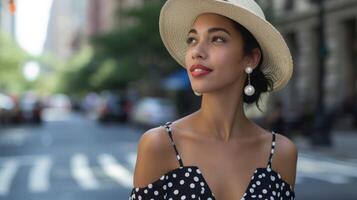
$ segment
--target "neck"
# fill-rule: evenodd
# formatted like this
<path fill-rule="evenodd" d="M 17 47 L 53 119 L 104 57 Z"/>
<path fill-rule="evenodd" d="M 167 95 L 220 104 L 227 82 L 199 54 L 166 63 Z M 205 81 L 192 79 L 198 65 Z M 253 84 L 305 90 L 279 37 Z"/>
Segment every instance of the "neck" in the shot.
<path fill-rule="evenodd" d="M 225 87 L 224 89 L 212 92 L 213 93 L 205 93 L 202 97 L 201 107 L 198 113 L 200 122 L 205 130 L 205 134 L 211 136 L 215 139 L 227 142 L 237 137 L 241 137 L 245 135 L 245 134 L 249 134 L 248 127 L 251 123 L 245 115 L 243 105 L 243 96 L 242 89 L 239 89 L 239 84 L 233 84 L 229 87 Z"/>

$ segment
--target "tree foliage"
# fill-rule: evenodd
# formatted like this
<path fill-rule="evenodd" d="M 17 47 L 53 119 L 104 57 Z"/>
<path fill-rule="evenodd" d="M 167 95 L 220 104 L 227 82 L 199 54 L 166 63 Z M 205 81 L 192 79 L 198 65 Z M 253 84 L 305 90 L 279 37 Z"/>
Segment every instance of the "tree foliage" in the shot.
<path fill-rule="evenodd" d="M 124 10 L 118 7 L 118 14 L 116 17 L 117 25 L 109 32 L 94 37 L 91 42 L 94 50 L 92 57 L 82 68 L 75 73 L 67 73 L 67 83 L 70 84 L 72 92 L 76 91 L 112 89 L 117 89 L 125 87 L 131 82 L 138 81 L 150 83 L 157 81 L 164 75 L 174 70 L 175 63 L 166 51 L 160 38 L 158 25 L 160 10 L 164 2 L 163 0 L 146 0 L 141 6 L 128 10 Z M 157 87 L 158 84 L 151 84 Z"/>
<path fill-rule="evenodd" d="M 18 93 L 26 88 L 26 81 L 22 73 L 22 66 L 26 61 L 29 57 L 16 43 L 16 42 L 12 40 L 10 36 L 9 36 L 4 33 L 0 33 L 0 91 L 7 92 L 11 92 Z"/>

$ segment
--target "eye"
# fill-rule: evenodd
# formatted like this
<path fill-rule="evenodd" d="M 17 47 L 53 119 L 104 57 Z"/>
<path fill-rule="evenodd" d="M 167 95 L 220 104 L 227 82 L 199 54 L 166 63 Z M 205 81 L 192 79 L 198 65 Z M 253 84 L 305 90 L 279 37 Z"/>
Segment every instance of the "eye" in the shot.
<path fill-rule="evenodd" d="M 224 37 L 218 36 L 214 36 L 212 39 L 213 42 L 223 43 L 227 41 L 226 40 Z"/>
<path fill-rule="evenodd" d="M 188 44 L 188 45 L 193 43 L 197 41 L 196 40 L 194 37 L 188 37 L 186 40 L 186 44 Z"/>

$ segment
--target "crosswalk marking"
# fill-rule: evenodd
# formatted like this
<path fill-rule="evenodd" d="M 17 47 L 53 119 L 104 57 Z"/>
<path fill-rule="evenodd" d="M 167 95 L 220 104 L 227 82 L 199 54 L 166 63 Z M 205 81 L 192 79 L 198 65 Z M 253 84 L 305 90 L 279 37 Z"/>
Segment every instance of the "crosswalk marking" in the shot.
<path fill-rule="evenodd" d="M 94 190 L 99 188 L 99 184 L 95 177 L 94 176 L 92 171 L 89 165 L 87 157 L 83 154 L 75 154 L 71 159 L 71 171 L 72 175 L 79 185 L 81 187 L 84 189 L 89 190 Z"/>
<path fill-rule="evenodd" d="M 30 191 L 35 192 L 43 192 L 48 190 L 49 188 L 49 177 L 52 164 L 52 160 L 48 157 L 43 157 L 36 159 L 35 163 L 30 172 L 28 186 Z"/>
<path fill-rule="evenodd" d="M 101 165 L 105 173 L 112 178 L 117 182 L 122 185 L 129 188 L 132 187 L 132 181 L 133 177 L 132 173 L 123 166 L 117 162 L 115 158 L 112 156 L 108 154 L 100 154 L 98 158 L 99 162 Z"/>
<path fill-rule="evenodd" d="M 18 162 L 15 160 L 10 160 L 6 161 L 1 169 L 0 174 L 0 196 L 4 196 L 8 194 L 13 178 L 14 178 L 19 166 Z"/>
<path fill-rule="evenodd" d="M 133 170 L 135 168 L 137 153 L 136 153 L 131 152 L 127 154 L 126 159 L 131 166 Z"/>
<path fill-rule="evenodd" d="M 70 162 L 67 168 L 80 189 L 91 190 L 96 190 L 101 189 L 101 185 L 102 176 L 96 177 L 96 174 L 104 174 L 122 187 L 128 188 L 132 188 L 133 172 L 137 156 L 136 152 L 128 152 L 123 160 L 119 160 L 113 155 L 106 153 L 99 154 L 96 161 L 100 166 L 90 166 L 88 155 L 81 153 L 75 154 L 70 157 Z M 35 155 L 31 156 L 24 156 L 4 157 L 0 159 L 0 198 L 9 194 L 12 187 L 15 187 L 14 183 L 14 179 L 21 166 L 30 166 L 28 185 L 29 192 L 34 193 L 45 192 L 50 190 L 51 178 L 50 174 L 53 169 L 54 161 L 51 155 Z M 326 182 L 333 185 L 340 184 L 347 184 L 353 182 L 357 175 L 357 166 L 350 163 L 311 157 L 308 155 L 299 155 L 297 170 L 296 184 L 299 184 L 310 179 Z"/>

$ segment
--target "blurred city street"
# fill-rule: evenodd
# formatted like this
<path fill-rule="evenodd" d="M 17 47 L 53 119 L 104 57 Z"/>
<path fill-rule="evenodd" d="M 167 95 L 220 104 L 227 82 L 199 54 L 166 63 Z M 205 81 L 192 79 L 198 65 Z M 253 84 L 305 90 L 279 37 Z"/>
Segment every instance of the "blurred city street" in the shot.
<path fill-rule="evenodd" d="M 159 15 L 165 0 L 43 0 L 39 1 L 23 0 L 0 0 L 0 200 L 127 200 L 131 191 L 139 137 L 149 128 L 182 118 L 198 110 L 203 98 L 194 94 L 189 71 L 174 60 L 163 44 L 159 31 Z M 357 0 L 255 0 L 261 7 L 267 20 L 277 28 L 288 45 L 293 61 L 293 74 L 287 86 L 278 91 L 261 95 L 257 105 L 244 103 L 245 115 L 263 128 L 284 134 L 296 144 L 299 152 L 295 191 L 297 200 L 357 200 Z M 260 83 L 260 79 L 252 78 L 252 84 Z M 260 71 L 269 78 L 269 71 Z"/>
<path fill-rule="evenodd" d="M 0 199 L 13 200 L 29 200 L 48 199 L 55 200 L 104 199 L 108 200 L 127 199 L 132 185 L 133 170 L 135 165 L 136 147 L 139 138 L 144 129 L 125 124 L 102 124 L 74 113 L 53 113 L 47 111 L 43 126 L 22 126 L 10 127 L 0 130 Z M 296 185 L 296 192 L 298 199 L 311 200 L 321 199 L 330 200 L 342 199 L 347 200 L 355 199 L 356 195 L 355 184 L 357 184 L 357 154 L 356 148 L 357 134 L 346 133 L 336 135 L 336 147 L 331 149 L 311 149 L 304 138 L 295 138 L 299 148 L 298 170 Z"/>

